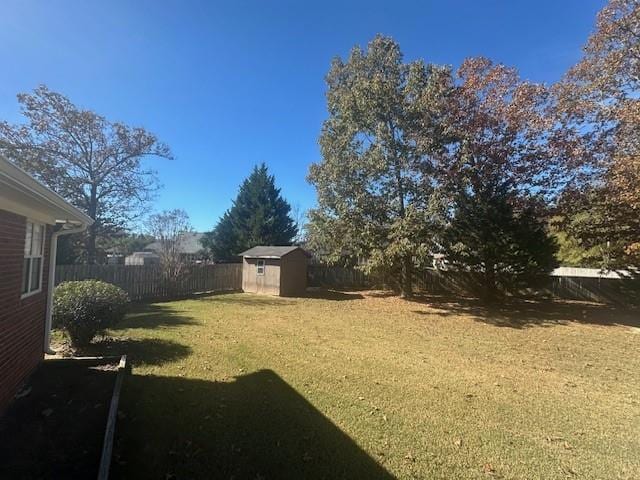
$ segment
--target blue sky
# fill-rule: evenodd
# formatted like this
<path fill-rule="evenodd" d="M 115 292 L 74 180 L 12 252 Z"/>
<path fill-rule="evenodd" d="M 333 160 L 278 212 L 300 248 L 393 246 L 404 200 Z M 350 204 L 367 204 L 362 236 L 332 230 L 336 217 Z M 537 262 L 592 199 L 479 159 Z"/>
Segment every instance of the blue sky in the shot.
<path fill-rule="evenodd" d="M 324 76 L 334 55 L 346 56 L 354 44 L 365 45 L 377 32 L 392 36 L 399 42 L 407 60 L 420 59 L 457 66 L 467 56 L 482 55 L 518 68 L 522 76 L 533 81 L 554 82 L 580 57 L 580 50 L 593 27 L 596 13 L 606 3 L 602 0 L 404 1 L 327 1 L 317 2 L 264 0 L 242 1 L 131 1 L 4 0 L 0 17 L 0 118 L 14 122 L 21 121 L 15 93 L 29 91 L 41 83 L 70 97 L 73 102 L 114 119 L 149 129 L 170 145 L 177 159 L 151 161 L 164 186 L 152 209 L 185 208 L 197 230 L 209 230 L 237 193 L 238 185 L 256 163 L 266 162 L 290 203 L 306 210 L 315 204 L 315 191 L 306 181 L 308 166 L 319 159 L 317 140 L 326 113 Z"/>

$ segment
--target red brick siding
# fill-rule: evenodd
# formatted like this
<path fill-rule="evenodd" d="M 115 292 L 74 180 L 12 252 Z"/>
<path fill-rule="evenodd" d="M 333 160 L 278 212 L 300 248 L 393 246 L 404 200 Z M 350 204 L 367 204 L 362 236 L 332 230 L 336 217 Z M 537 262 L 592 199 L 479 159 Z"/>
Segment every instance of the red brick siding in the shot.
<path fill-rule="evenodd" d="M 33 371 L 43 358 L 43 350 L 49 256 L 51 232 L 51 226 L 46 227 L 43 264 L 42 291 L 21 300 L 21 289 L 26 218 L 0 209 L 0 413 L 6 408 L 22 383 Z"/>

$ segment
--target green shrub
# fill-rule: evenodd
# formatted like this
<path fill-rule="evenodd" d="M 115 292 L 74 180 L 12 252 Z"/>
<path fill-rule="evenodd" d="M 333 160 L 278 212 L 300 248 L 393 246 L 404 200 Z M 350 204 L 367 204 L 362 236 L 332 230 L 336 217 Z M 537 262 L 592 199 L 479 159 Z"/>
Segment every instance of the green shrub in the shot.
<path fill-rule="evenodd" d="M 94 280 L 64 282 L 55 288 L 54 296 L 53 323 L 55 327 L 64 329 L 73 347 L 82 347 L 88 345 L 96 334 L 114 325 L 121 320 L 126 312 L 129 301 L 128 295 L 119 287 L 105 282 Z"/>

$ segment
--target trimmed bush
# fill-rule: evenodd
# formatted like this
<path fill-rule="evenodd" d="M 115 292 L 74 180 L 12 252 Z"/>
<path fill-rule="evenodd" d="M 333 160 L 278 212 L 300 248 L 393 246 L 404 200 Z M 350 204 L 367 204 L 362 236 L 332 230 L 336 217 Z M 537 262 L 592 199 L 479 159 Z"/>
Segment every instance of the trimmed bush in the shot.
<path fill-rule="evenodd" d="M 53 323 L 55 327 L 64 329 L 73 347 L 83 347 L 88 345 L 96 334 L 114 325 L 121 320 L 126 312 L 129 301 L 128 295 L 120 288 L 112 284 L 96 280 L 64 282 L 55 288 L 54 295 Z"/>

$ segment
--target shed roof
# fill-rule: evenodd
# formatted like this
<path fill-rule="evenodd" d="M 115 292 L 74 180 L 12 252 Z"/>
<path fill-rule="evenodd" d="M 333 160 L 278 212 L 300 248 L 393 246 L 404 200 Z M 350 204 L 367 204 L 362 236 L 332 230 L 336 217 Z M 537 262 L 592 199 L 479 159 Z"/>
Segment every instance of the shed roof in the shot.
<path fill-rule="evenodd" d="M 256 246 L 239 254 L 239 256 L 250 258 L 265 258 L 278 259 L 296 250 L 300 250 L 308 256 L 309 255 L 305 250 L 298 246 Z"/>

